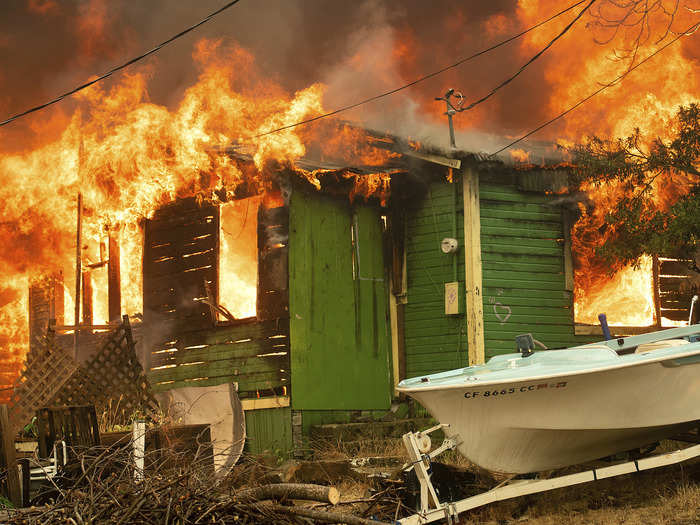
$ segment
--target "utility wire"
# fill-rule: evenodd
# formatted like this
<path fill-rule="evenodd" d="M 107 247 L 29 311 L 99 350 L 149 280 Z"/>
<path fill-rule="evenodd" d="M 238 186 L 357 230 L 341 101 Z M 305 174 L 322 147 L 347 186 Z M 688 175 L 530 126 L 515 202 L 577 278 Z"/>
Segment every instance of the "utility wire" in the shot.
<path fill-rule="evenodd" d="M 563 117 L 583 104 L 605 90 L 617 84 L 621 81 L 630 73 L 676 42 L 681 38 L 690 34 L 700 28 L 700 22 L 696 22 L 685 31 L 680 33 L 674 38 L 620 75 L 610 82 L 605 84 L 558 115 L 523 135 L 507 145 L 489 155 L 489 157 L 493 157 L 520 142 Z"/>
<path fill-rule="evenodd" d="M 488 48 L 482 50 L 431 73 L 425 75 L 409 83 L 363 100 L 311 118 L 248 137 L 246 139 L 254 139 L 303 125 L 347 111 L 374 101 L 394 94 L 434 77 L 498 48 L 519 38 L 573 9 L 581 4 L 585 3 L 586 0 L 581 0 L 560 11 L 548 18 Z"/>
<path fill-rule="evenodd" d="M 592 5 L 597 0 L 591 0 L 567 26 L 543 48 L 538 52 L 524 64 L 521 67 L 518 71 L 495 87 L 487 94 L 481 98 L 471 103 L 467 106 L 458 110 L 459 111 L 466 111 L 471 109 L 481 103 L 487 100 L 499 90 L 508 84 L 521 74 L 525 69 L 539 58 L 559 39 L 571 29 L 571 28 L 583 15 Z"/>
<path fill-rule="evenodd" d="M 155 53 L 167 45 L 204 24 L 222 12 L 237 4 L 241 0 L 232 0 L 197 23 L 172 36 L 152 49 L 120 65 L 115 67 L 104 74 L 69 91 L 43 104 L 31 108 L 10 117 L 0 122 L 0 126 L 6 125 L 13 121 L 57 103 L 66 98 L 82 90 L 107 78 L 113 74 Z"/>

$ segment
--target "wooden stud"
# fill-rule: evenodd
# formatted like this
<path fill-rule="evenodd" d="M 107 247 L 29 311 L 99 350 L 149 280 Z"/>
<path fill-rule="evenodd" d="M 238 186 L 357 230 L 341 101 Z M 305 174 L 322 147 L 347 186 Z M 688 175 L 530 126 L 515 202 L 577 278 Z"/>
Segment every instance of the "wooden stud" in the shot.
<path fill-rule="evenodd" d="M 82 272 L 82 297 L 83 323 L 87 325 L 93 325 L 93 291 L 91 273 L 89 272 Z"/>
<path fill-rule="evenodd" d="M 109 254 L 108 265 L 108 318 L 110 322 L 115 321 L 120 321 L 121 317 L 121 299 L 120 276 L 120 247 L 116 236 L 116 232 L 110 232 L 109 236 L 108 245 Z"/>
<path fill-rule="evenodd" d="M 653 257 L 652 274 L 653 278 L 652 280 L 654 305 L 656 326 L 659 328 L 661 327 L 661 311 L 660 288 L 660 267 L 658 255 L 654 255 Z"/>
<path fill-rule="evenodd" d="M 404 379 L 407 377 L 406 366 L 405 339 L 405 314 L 406 302 L 398 302 L 397 307 L 397 319 L 398 351 L 398 377 L 399 381 Z"/>
<path fill-rule="evenodd" d="M 80 324 L 80 314 L 81 278 L 82 270 L 81 266 L 82 246 L 82 194 L 78 192 L 77 203 L 77 218 L 76 241 L 76 261 L 75 284 L 75 291 L 74 302 L 75 306 L 74 313 L 74 325 L 77 326 Z M 79 332 L 77 329 L 74 334 L 74 339 L 73 358 L 77 360 L 77 353 L 79 338 Z"/>
<path fill-rule="evenodd" d="M 49 318 L 61 323 L 64 323 L 64 299 L 63 276 L 63 272 L 59 272 L 50 278 L 49 287 Z"/>
<path fill-rule="evenodd" d="M 278 408 L 282 408 L 290 406 L 290 398 L 287 396 L 278 396 L 276 397 L 270 397 L 246 399 L 241 400 L 241 404 L 244 411 Z"/>
<path fill-rule="evenodd" d="M 483 364 L 485 357 L 482 289 L 482 262 L 481 257 L 479 184 L 478 173 L 467 166 L 462 172 L 463 184 L 465 261 L 466 314 L 468 346 L 468 365 Z"/>
<path fill-rule="evenodd" d="M 399 362 L 399 343 L 397 305 L 396 297 L 393 293 L 389 293 L 389 307 L 391 330 L 392 356 L 393 386 L 396 387 L 400 381 Z M 393 393 L 396 395 L 399 393 L 395 392 Z"/>
<path fill-rule="evenodd" d="M 18 460 L 18 465 L 20 465 L 22 474 L 21 479 L 21 494 L 22 498 L 21 507 L 28 507 L 30 504 L 30 464 L 28 458 L 23 458 Z"/>

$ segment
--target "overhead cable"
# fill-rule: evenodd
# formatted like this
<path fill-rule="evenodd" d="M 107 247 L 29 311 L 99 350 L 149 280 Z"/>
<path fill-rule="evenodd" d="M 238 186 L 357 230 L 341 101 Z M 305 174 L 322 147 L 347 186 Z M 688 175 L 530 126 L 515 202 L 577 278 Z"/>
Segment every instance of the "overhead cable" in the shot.
<path fill-rule="evenodd" d="M 492 51 L 519 38 L 586 2 L 586 0 L 580 0 L 542 21 L 498 43 L 455 62 L 431 73 L 425 75 L 411 82 L 385 92 L 370 97 L 357 102 L 317 116 L 245 138 L 248 139 L 253 139 L 276 133 L 285 130 L 304 125 L 317 121 L 324 118 L 330 117 L 402 91 L 424 81 L 437 76 L 445 72 Z"/>
<path fill-rule="evenodd" d="M 115 73 L 155 53 L 167 45 L 192 31 L 210 20 L 219 14 L 238 3 L 241 0 L 232 0 L 197 23 L 179 32 L 150 50 L 114 68 L 92 80 L 85 83 L 45 103 L 28 109 L 22 112 L 12 116 L 0 122 L 0 126 L 6 125 L 20 118 L 43 109 L 57 103 L 66 98 L 103 80 Z"/>
<path fill-rule="evenodd" d="M 487 94 L 479 99 L 460 109 L 457 111 L 465 111 L 469 110 L 493 96 L 496 92 L 508 84 L 521 74 L 525 69 L 539 58 L 559 39 L 571 29 L 571 28 L 597 0 L 591 0 L 568 25 L 543 48 L 539 51 L 524 64 L 521 67 L 521 68 L 508 78 L 495 87 Z"/>
<path fill-rule="evenodd" d="M 488 156 L 493 157 L 506 150 L 563 117 L 583 104 L 605 90 L 616 85 L 624 79 L 627 75 L 682 38 L 692 33 L 700 28 L 700 22 L 697 22 L 690 26 L 687 30 L 680 33 L 674 38 L 652 53 L 632 67 L 628 69 L 623 73 L 610 82 L 605 84 L 561 113 L 525 134 L 498 150 Z"/>

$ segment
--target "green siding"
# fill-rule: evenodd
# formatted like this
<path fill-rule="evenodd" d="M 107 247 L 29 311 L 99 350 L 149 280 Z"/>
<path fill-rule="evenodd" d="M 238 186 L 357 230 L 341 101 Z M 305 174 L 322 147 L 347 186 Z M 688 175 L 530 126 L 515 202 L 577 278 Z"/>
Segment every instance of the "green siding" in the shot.
<path fill-rule="evenodd" d="M 514 336 L 523 333 L 532 333 L 535 338 L 551 348 L 570 346 L 579 343 L 574 335 L 572 295 L 565 287 L 562 219 L 560 207 L 550 205 L 551 198 L 543 194 L 525 193 L 517 190 L 514 186 L 486 184 L 480 185 L 480 206 L 483 277 L 483 300 L 486 358 L 499 354 L 514 351 Z"/>
<path fill-rule="evenodd" d="M 405 353 L 407 378 L 466 366 L 467 350 L 466 323 L 464 315 L 446 316 L 444 312 L 444 283 L 458 281 L 463 293 L 465 276 L 464 255 L 464 221 L 462 187 L 461 181 L 458 177 L 454 184 L 432 182 L 424 199 L 409 206 L 406 211 L 406 243 L 407 303 L 405 307 Z M 439 246 L 444 237 L 452 237 L 456 234 L 460 249 L 454 254 L 443 254 Z M 454 258 L 457 262 L 455 276 Z M 463 294 L 459 301 L 465 301 Z"/>
<path fill-rule="evenodd" d="M 276 455 L 281 458 L 289 455 L 293 448 L 291 418 L 291 409 L 287 407 L 270 409 L 253 410 L 245 412 L 247 438 L 245 449 L 247 453 L 257 455 Z"/>
<path fill-rule="evenodd" d="M 390 359 L 391 343 L 389 328 L 381 218 L 378 211 L 368 206 L 351 207 L 349 203 L 319 194 L 306 194 L 298 190 L 292 197 L 290 216 L 289 264 L 290 272 L 290 321 L 292 405 L 295 410 L 342 410 L 389 409 L 391 394 Z"/>
<path fill-rule="evenodd" d="M 516 335 L 530 332 L 539 341 L 551 348 L 564 347 L 587 342 L 596 338 L 574 336 L 572 292 L 565 289 L 564 262 L 564 238 L 561 208 L 551 204 L 552 198 L 542 193 L 521 192 L 513 184 L 497 184 L 482 182 L 480 186 L 480 205 L 484 323 L 486 358 L 515 351 L 514 340 Z M 447 317 L 444 313 L 444 283 L 454 280 L 451 256 L 442 254 L 438 246 L 443 237 L 452 237 L 454 202 L 457 209 L 457 236 L 460 246 L 457 256 L 457 281 L 464 287 L 463 212 L 461 181 L 457 180 L 455 186 L 445 183 L 432 183 L 424 199 L 407 208 L 406 268 L 408 285 L 404 332 L 407 376 L 411 377 L 467 366 L 466 321 L 464 316 Z"/>

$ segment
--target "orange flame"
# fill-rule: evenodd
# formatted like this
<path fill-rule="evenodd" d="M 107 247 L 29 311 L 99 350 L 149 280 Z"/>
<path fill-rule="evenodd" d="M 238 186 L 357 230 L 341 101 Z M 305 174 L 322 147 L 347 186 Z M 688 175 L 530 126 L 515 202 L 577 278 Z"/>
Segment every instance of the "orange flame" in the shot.
<path fill-rule="evenodd" d="M 142 312 L 142 233 L 138 225 L 143 218 L 149 218 L 159 206 L 183 196 L 233 195 L 237 187 L 255 177 L 259 188 L 265 187 L 263 166 L 268 159 L 292 163 L 307 153 L 306 143 L 313 132 L 304 129 L 304 140 L 296 128 L 254 139 L 250 138 L 321 113 L 324 88 L 318 83 L 291 95 L 272 83 L 259 79 L 251 54 L 237 46 L 225 46 L 219 41 L 202 40 L 197 44 L 193 55 L 201 70 L 197 83 L 188 88 L 178 106 L 172 111 L 149 102 L 145 74 L 125 74 L 111 90 L 96 85 L 78 95 L 78 108 L 57 139 L 20 153 L 0 155 L 0 171 L 3 175 L 0 196 L 5 204 L 0 238 L 16 250 L 1 256 L 7 269 L 0 282 L 0 321 L 0 344 L 6 357 L 0 365 L 16 372 L 27 348 L 27 279 L 62 269 L 65 280 L 65 302 L 66 322 L 71 324 L 74 304 L 75 198 L 79 190 L 83 195 L 83 265 L 100 262 L 99 245 L 106 242 L 108 229 L 119 236 L 121 253 L 122 311 L 131 314 Z M 221 301 L 237 318 L 255 314 L 256 264 L 248 264 L 256 257 L 255 228 L 259 197 L 222 205 L 222 266 Z M 349 130 L 334 143 L 323 143 L 324 154 L 336 158 L 351 141 L 362 143 L 349 149 L 369 165 L 380 165 L 391 153 L 372 147 L 363 133 Z M 107 322 L 106 269 L 92 270 L 94 323 Z M 218 148 L 242 141 L 253 143 L 256 171 L 242 171 L 237 162 Z M 353 194 L 367 196 L 377 191 L 385 199 L 387 188 L 375 176 L 361 178 Z M 240 251 L 235 245 L 250 248 Z"/>

